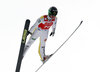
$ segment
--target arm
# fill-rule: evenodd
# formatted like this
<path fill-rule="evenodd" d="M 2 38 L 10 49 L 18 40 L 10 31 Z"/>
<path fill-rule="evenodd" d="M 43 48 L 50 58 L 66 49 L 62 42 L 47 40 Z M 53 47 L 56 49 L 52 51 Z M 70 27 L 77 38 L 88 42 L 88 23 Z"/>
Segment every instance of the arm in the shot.
<path fill-rule="evenodd" d="M 38 27 L 38 25 L 41 21 L 39 17 L 39 20 L 38 18 L 34 25 L 30 28 L 29 32 L 33 33 L 34 29 Z"/>
<path fill-rule="evenodd" d="M 54 36 L 56 27 L 57 19 L 58 18 L 56 18 L 54 23 L 52 27 L 52 31 L 50 35 L 51 37 L 51 35 Z"/>
<path fill-rule="evenodd" d="M 38 26 L 38 24 L 42 21 L 40 20 L 42 19 L 38 18 L 34 25 L 31 27 L 27 34 L 27 35 L 31 34 L 31 36 L 34 31 Z"/>

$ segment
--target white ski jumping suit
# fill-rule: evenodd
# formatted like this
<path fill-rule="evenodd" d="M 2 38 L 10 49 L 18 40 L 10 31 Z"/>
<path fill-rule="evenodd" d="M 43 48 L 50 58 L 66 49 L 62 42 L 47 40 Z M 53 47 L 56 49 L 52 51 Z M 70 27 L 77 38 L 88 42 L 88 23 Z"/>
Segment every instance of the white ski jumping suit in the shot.
<path fill-rule="evenodd" d="M 56 17 L 52 18 L 51 18 L 47 15 L 43 15 L 45 16 L 40 17 L 36 22 L 31 28 L 31 29 L 28 31 L 32 33 L 32 34 L 29 40 L 25 46 L 23 57 L 27 51 L 34 41 L 39 37 L 40 37 L 40 41 L 38 53 L 39 53 L 41 60 L 43 60 L 43 58 L 45 55 L 45 44 L 48 37 L 49 28 L 52 26 L 52 32 L 55 32 L 56 25 L 57 19 Z"/>

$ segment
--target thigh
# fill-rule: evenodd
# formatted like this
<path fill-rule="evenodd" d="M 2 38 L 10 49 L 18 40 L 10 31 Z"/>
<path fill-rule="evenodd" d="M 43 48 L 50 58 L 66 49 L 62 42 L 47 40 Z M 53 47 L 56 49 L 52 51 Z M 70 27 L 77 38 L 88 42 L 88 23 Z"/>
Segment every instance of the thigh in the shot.
<path fill-rule="evenodd" d="M 39 31 L 36 29 L 32 35 L 31 38 L 33 40 L 37 39 L 39 36 Z"/>
<path fill-rule="evenodd" d="M 29 42 L 28 40 L 27 45 L 30 45 L 39 37 L 38 32 L 36 29 L 29 39 Z"/>
<path fill-rule="evenodd" d="M 46 42 L 48 37 L 48 33 L 44 33 L 40 36 L 41 44 L 44 45 L 45 45 L 45 41 Z"/>

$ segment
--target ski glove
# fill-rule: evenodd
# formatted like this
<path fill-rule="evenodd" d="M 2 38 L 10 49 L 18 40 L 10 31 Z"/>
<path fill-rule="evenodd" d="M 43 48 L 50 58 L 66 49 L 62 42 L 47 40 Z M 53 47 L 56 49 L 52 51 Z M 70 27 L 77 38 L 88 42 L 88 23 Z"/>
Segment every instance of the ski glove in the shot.
<path fill-rule="evenodd" d="M 32 36 L 32 33 L 28 31 L 27 33 L 27 37 L 30 33 Z"/>
<path fill-rule="evenodd" d="M 51 35 L 54 36 L 55 32 L 51 32 L 50 37 Z"/>

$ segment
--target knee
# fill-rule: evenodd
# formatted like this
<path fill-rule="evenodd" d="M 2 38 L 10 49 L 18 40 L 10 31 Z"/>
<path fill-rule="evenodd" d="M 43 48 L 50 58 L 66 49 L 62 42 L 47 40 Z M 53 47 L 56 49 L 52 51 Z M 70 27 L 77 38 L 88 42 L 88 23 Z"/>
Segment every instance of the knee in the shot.
<path fill-rule="evenodd" d="M 45 46 L 41 46 L 41 48 L 45 48 Z"/>
<path fill-rule="evenodd" d="M 45 40 L 44 38 L 44 42 L 46 42 L 47 41 L 47 37 Z"/>
<path fill-rule="evenodd" d="M 36 38 L 32 38 L 32 40 L 36 40 Z"/>

